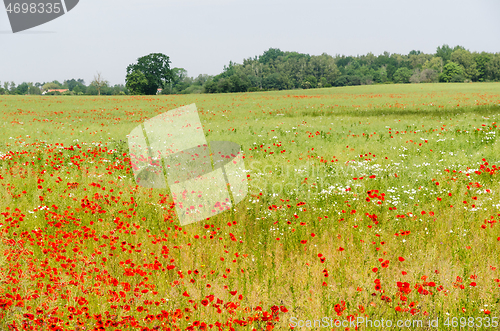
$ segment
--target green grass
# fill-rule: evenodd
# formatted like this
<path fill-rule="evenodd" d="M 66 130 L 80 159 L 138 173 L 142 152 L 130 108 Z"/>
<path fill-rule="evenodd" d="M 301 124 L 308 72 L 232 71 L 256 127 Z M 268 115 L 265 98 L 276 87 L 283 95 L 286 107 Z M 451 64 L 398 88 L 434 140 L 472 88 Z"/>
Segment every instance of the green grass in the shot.
<path fill-rule="evenodd" d="M 191 307 L 190 318 L 170 323 L 184 329 L 194 321 L 210 323 L 253 315 L 246 308 L 284 306 L 289 310 L 281 315 L 276 329 L 285 329 L 292 316 L 304 321 L 330 317 L 345 320 L 347 316 L 392 319 L 429 320 L 440 318 L 439 330 L 453 329 L 443 326 L 447 317 L 496 317 L 499 312 L 499 247 L 500 191 L 499 176 L 492 164 L 500 166 L 500 147 L 497 140 L 500 111 L 500 83 L 453 84 L 386 85 L 239 94 L 138 97 L 0 97 L 1 134 L 0 155 L 12 151 L 21 153 L 0 161 L 2 178 L 0 210 L 12 212 L 17 208 L 24 216 L 16 223 L 1 219 L 4 239 L 23 240 L 30 255 L 2 263 L 4 281 L 0 293 L 32 294 L 38 283 L 44 282 L 38 298 L 26 299 L 25 307 L 9 307 L 3 321 L 21 320 L 28 304 L 43 311 L 45 320 L 54 307 L 60 307 L 61 327 L 76 329 L 76 319 L 68 320 L 68 306 L 76 305 L 75 298 L 86 297 L 89 314 L 144 317 L 147 311 L 138 312 L 135 308 L 142 306 L 152 314 Z M 169 197 L 160 202 L 166 192 L 136 187 L 127 160 L 127 134 L 140 123 L 160 113 L 196 102 L 208 141 L 226 140 L 238 143 L 244 152 L 249 178 L 249 196 L 233 210 L 180 229 Z M 221 310 L 199 304 L 210 293 L 225 302 L 238 302 L 239 308 Z M 132 289 L 120 303 L 108 302 L 110 291 L 125 291 L 112 280 L 130 283 Z M 123 274 L 132 262 L 148 272 L 145 276 Z M 155 260 L 176 267 L 172 270 L 147 269 Z M 412 292 L 401 295 L 396 282 L 408 282 Z M 93 214 L 84 199 L 106 212 Z M 41 280 L 33 276 L 43 270 L 52 277 Z M 346 309 L 338 317 L 336 311 L 343 300 Z M 47 269 L 45 262 L 59 270 L 57 276 Z M 18 283 L 7 277 L 14 272 L 20 275 Z M 43 204 L 51 210 L 30 212 Z M 66 150 L 55 143 L 75 147 L 76 151 Z M 266 327 L 261 320 L 250 327 Z M 66 284 L 80 278 L 77 287 Z M 420 286 L 433 294 L 418 293 Z M 80 183 L 72 190 L 66 183 Z M 383 268 L 380 260 L 390 262 Z M 374 289 L 378 278 L 381 288 Z M 52 284 L 52 293 L 45 284 Z"/>

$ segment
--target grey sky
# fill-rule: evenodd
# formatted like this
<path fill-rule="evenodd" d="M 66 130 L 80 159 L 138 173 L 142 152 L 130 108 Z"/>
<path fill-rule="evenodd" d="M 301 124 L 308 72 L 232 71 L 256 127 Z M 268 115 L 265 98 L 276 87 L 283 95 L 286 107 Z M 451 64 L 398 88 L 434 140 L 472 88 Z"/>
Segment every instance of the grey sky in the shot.
<path fill-rule="evenodd" d="M 417 1 L 395 0 L 311 0 L 307 1 L 289 0 L 144 0 L 140 1 L 124 0 L 80 0 L 79 4 L 64 16 L 28 31 L 12 34 L 4 6 L 0 7 L 0 81 L 35 82 L 83 78 L 88 85 L 97 70 L 112 84 L 124 83 L 126 67 L 142 56 L 155 52 L 164 53 L 170 57 L 172 67 L 182 67 L 193 77 L 203 73 L 213 75 L 220 73 L 230 60 L 241 64 L 243 59 L 261 54 L 270 47 L 318 55 L 325 52 L 329 54 L 361 55 L 370 52 L 378 55 L 384 52 L 406 54 L 413 49 L 433 54 L 437 47 L 445 43 L 451 46 L 460 45 L 472 51 L 500 52 L 500 0 L 421 0 Z"/>

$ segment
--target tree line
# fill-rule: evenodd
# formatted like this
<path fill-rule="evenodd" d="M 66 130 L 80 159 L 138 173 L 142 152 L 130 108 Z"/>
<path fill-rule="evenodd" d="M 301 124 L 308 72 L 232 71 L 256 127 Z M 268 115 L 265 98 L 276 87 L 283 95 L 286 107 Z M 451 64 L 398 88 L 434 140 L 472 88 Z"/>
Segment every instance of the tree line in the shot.
<path fill-rule="evenodd" d="M 332 56 L 325 53 L 318 56 L 293 52 L 285 52 L 275 48 L 271 48 L 258 57 L 245 59 L 242 64 L 229 63 L 222 73 L 209 80 L 204 86 L 206 92 L 211 93 L 267 90 L 304 89 L 312 88 L 397 83 L 467 82 L 500 81 L 500 53 L 470 52 L 460 45 L 452 48 L 447 45 L 439 46 L 435 54 L 427 54 L 413 50 L 407 55 L 384 53 L 377 56 L 371 53 L 359 56 Z"/>
<path fill-rule="evenodd" d="M 427 54 L 414 50 L 405 55 L 386 52 L 377 56 L 371 53 L 365 55 L 351 56 L 340 55 L 332 56 L 327 54 L 315 55 L 284 51 L 277 48 L 270 48 L 261 55 L 246 59 L 240 64 L 230 61 L 220 74 L 214 76 L 203 74 L 195 78 L 189 76 L 184 68 L 170 68 L 171 61 L 167 55 L 159 53 L 153 53 L 140 58 L 126 68 L 125 85 L 119 84 L 112 86 L 98 74 L 87 87 L 82 79 L 65 80 L 62 84 L 57 81 L 45 83 L 23 83 L 17 86 L 13 82 L 0 84 L 0 94 L 40 94 L 51 89 L 68 89 L 61 94 L 77 95 L 138 95 L 245 92 L 274 90 L 303 89 L 360 85 L 403 83 L 470 82 L 500 81 L 500 53 L 472 52 L 461 46 L 452 47 L 445 45 L 437 47 L 435 54 Z M 60 94 L 57 90 L 47 94 Z"/>
<path fill-rule="evenodd" d="M 500 81 L 500 53 L 472 52 L 461 46 L 452 47 L 445 45 L 437 47 L 435 54 L 427 54 L 413 50 L 406 55 L 385 53 L 376 56 L 372 53 L 359 56 L 329 55 L 325 53 L 317 56 L 295 52 L 286 52 L 276 48 L 271 48 L 258 57 L 244 59 L 242 64 L 230 62 L 220 74 L 214 76 L 200 75 L 196 78 L 188 77 L 186 70 L 182 68 L 174 68 L 170 70 L 170 75 L 164 82 L 161 94 L 250 92 L 255 91 L 298 89 L 378 84 L 407 83 L 462 82 L 475 82 Z M 128 69 L 129 73 L 142 70 L 132 64 Z M 133 94 L 148 94 L 136 89 Z M 145 83 L 149 80 L 144 76 Z"/>
<path fill-rule="evenodd" d="M 18 85 L 13 82 L 0 82 L 0 95 L 5 95 L 9 94 L 14 95 L 40 95 L 45 92 L 45 95 L 125 95 L 130 93 L 123 84 L 115 84 L 114 86 L 110 86 L 108 82 L 100 77 L 99 73 L 87 87 L 83 79 L 72 79 L 66 80 L 61 83 L 57 80 L 42 83 L 24 82 Z M 65 91 L 52 91 L 50 90 L 67 90 Z"/>

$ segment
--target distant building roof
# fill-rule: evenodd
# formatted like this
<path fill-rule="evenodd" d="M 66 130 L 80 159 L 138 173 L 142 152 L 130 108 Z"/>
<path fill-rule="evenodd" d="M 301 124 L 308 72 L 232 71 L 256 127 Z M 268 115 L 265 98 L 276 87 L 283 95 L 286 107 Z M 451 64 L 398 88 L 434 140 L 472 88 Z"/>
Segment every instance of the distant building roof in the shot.
<path fill-rule="evenodd" d="M 45 94 L 49 92 L 54 92 L 56 91 L 62 93 L 67 91 L 70 89 L 48 89 L 48 90 L 43 92 L 42 94 Z"/>

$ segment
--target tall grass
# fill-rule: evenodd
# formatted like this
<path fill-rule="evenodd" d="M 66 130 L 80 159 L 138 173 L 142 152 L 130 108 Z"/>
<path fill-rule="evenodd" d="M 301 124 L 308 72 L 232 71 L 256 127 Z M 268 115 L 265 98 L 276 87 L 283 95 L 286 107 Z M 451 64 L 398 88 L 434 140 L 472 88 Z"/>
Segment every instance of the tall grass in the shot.
<path fill-rule="evenodd" d="M 4 259 L 0 266 L 1 326 L 32 327 L 42 330 L 55 326 L 70 330 L 102 326 L 109 330 L 141 327 L 169 329 L 200 328 L 201 322 L 218 329 L 288 329 L 292 317 L 301 320 L 364 318 L 400 320 L 441 320 L 438 329 L 447 329 L 446 318 L 495 317 L 499 310 L 499 188 L 499 145 L 497 141 L 500 104 L 499 83 L 370 86 L 262 93 L 144 97 L 0 97 L 3 141 L 0 145 L 1 224 Z M 232 210 L 180 228 L 168 192 L 137 187 L 130 170 L 126 136 L 132 128 L 155 115 L 192 102 L 197 105 L 208 141 L 228 140 L 242 145 L 251 189 L 246 199 Z M 265 318 L 277 306 L 279 318 Z M 168 312 L 168 320 L 157 315 Z"/>

